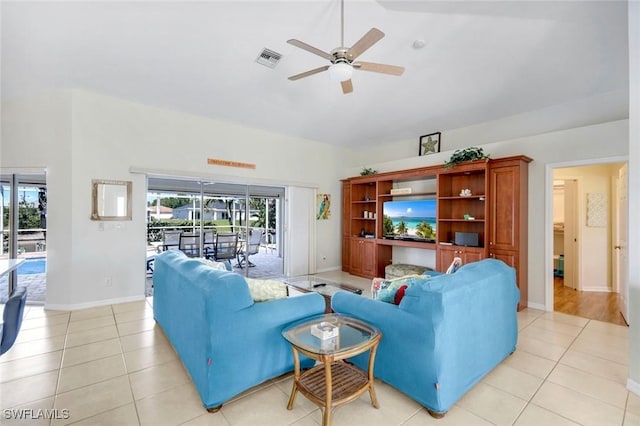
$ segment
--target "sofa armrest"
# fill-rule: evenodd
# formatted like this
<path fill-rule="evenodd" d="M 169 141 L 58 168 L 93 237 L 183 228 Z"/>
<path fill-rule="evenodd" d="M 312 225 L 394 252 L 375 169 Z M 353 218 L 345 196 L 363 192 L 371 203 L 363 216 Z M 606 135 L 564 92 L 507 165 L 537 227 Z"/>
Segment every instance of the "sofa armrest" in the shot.
<path fill-rule="evenodd" d="M 337 313 L 349 315 L 362 320 L 378 328 L 383 334 L 383 340 L 388 340 L 396 337 L 400 340 L 405 339 L 409 339 L 414 342 L 420 340 L 422 344 L 433 341 L 431 330 L 425 328 L 422 333 L 417 333 L 415 327 L 416 323 L 422 319 L 410 312 L 399 309 L 397 305 L 372 299 L 341 290 L 332 296 L 332 309 Z"/>
<path fill-rule="evenodd" d="M 289 297 L 268 301 L 255 303 L 250 307 L 246 308 L 238 313 L 240 315 L 247 315 L 260 318 L 261 324 L 256 324 L 257 327 L 268 327 L 272 325 L 280 325 L 284 326 L 297 320 L 311 316 L 322 314 L 325 308 L 325 302 L 323 296 L 317 293 L 309 293 L 294 297 Z"/>

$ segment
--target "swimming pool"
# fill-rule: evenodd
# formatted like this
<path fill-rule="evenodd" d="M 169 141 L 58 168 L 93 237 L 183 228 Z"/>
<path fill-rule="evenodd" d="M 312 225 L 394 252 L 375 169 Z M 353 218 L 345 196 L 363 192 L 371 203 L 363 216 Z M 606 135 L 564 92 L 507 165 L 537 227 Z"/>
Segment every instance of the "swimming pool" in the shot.
<path fill-rule="evenodd" d="M 27 259 L 19 266 L 17 270 L 18 274 L 22 275 L 33 274 L 41 274 L 46 272 L 46 258 L 30 258 L 32 259 Z"/>

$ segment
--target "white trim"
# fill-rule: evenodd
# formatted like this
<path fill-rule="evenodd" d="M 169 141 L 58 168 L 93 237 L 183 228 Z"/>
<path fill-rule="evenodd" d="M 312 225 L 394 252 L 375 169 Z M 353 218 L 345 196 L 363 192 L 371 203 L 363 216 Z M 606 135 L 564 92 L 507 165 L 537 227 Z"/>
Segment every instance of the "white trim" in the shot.
<path fill-rule="evenodd" d="M 184 179 L 197 181 L 202 180 L 209 180 L 224 183 L 230 183 L 247 185 L 284 186 L 292 186 L 316 189 L 319 189 L 319 184 L 315 183 L 268 179 L 260 178 L 253 176 L 237 176 L 213 174 L 203 173 L 199 172 L 194 174 L 194 171 L 186 171 L 159 169 L 151 169 L 142 167 L 130 166 L 129 172 L 135 174 L 143 174 L 147 176 L 158 177 L 180 178 Z"/>
<path fill-rule="evenodd" d="M 629 391 L 639 396 L 640 396 L 640 383 L 639 383 L 635 381 L 628 377 L 627 382 L 627 386 L 626 386 Z"/>
<path fill-rule="evenodd" d="M 330 267 L 318 269 L 317 268 L 316 273 L 322 273 L 335 271 L 339 271 L 341 270 L 341 266 L 332 266 L 334 267 Z"/>
<path fill-rule="evenodd" d="M 543 304 L 528 302 L 527 307 L 528 308 L 544 311 L 548 311 L 548 308 L 547 310 L 544 304 Z"/>
<path fill-rule="evenodd" d="M 589 292 L 613 292 L 613 289 L 605 286 L 600 286 L 598 287 L 593 287 L 585 288 L 581 288 L 582 291 Z"/>
<path fill-rule="evenodd" d="M 89 302 L 77 304 L 65 305 L 67 304 L 45 304 L 45 309 L 50 310 L 71 311 L 90 308 L 103 306 L 117 304 L 133 302 L 146 300 L 146 298 L 143 294 L 138 296 L 132 296 L 121 298 L 108 299 Z"/>
<path fill-rule="evenodd" d="M 42 174 L 47 172 L 47 168 L 43 166 L 44 167 L 0 167 L 0 174 L 10 174 L 23 175 Z"/>

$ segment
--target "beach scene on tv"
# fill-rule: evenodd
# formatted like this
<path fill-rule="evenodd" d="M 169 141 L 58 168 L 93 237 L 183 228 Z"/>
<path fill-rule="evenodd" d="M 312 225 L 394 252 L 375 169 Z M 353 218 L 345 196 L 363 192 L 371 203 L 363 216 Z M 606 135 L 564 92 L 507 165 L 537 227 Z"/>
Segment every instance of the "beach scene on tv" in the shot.
<path fill-rule="evenodd" d="M 404 201 L 388 201 L 383 204 L 383 225 L 385 237 L 406 237 L 417 239 L 434 240 L 436 236 L 436 200 L 408 200 Z"/>

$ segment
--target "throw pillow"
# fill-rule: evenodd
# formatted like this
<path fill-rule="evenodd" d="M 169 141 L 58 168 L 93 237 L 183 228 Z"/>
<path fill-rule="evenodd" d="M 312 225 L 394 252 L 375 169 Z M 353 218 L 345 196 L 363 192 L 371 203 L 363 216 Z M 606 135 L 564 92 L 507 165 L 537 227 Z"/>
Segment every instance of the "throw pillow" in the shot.
<path fill-rule="evenodd" d="M 284 298 L 287 296 L 287 289 L 285 284 L 279 281 L 245 278 L 248 285 L 251 296 L 254 302 L 260 302 Z"/>
<path fill-rule="evenodd" d="M 452 262 L 448 268 L 446 272 L 446 274 L 452 274 L 456 272 L 460 267 L 462 264 L 462 259 L 458 257 L 455 257 Z"/>
<path fill-rule="evenodd" d="M 204 264 L 209 266 L 214 269 L 219 270 L 227 271 L 228 270 L 226 264 L 223 262 L 218 262 L 203 258 L 199 258 L 200 261 Z"/>
<path fill-rule="evenodd" d="M 373 278 L 371 288 L 372 299 L 377 300 L 379 297 L 380 291 L 387 288 L 391 282 L 392 281 L 386 280 L 383 278 Z"/>
<path fill-rule="evenodd" d="M 405 292 L 408 287 L 406 284 L 400 287 L 396 293 L 393 304 L 399 305 L 403 298 L 405 294 Z"/>
<path fill-rule="evenodd" d="M 386 288 L 380 290 L 378 294 L 378 300 L 389 303 L 393 303 L 398 289 L 404 285 L 411 286 L 418 280 L 422 281 L 425 280 L 425 276 L 415 274 L 398 278 L 391 280 Z"/>

